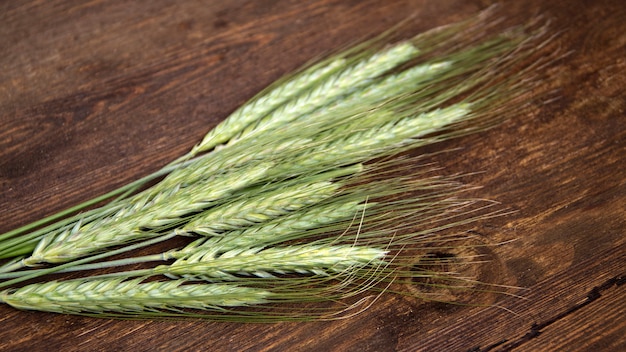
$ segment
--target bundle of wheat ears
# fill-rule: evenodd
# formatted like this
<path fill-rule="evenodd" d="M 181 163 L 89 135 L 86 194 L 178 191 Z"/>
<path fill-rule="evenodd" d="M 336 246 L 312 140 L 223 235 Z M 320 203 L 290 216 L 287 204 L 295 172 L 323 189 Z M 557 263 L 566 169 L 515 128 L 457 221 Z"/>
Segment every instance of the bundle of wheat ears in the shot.
<path fill-rule="evenodd" d="M 544 26 L 523 25 L 494 33 L 493 21 L 484 13 L 475 18 L 405 39 L 395 39 L 402 32 L 398 29 L 330 57 L 278 81 L 230 115 L 187 154 L 156 173 L 69 210 L 0 235 L 0 302 L 22 309 L 121 318 L 172 318 L 187 317 L 242 321 L 265 321 L 343 318 L 361 310 L 381 293 L 415 294 L 401 288 L 421 277 L 447 277 L 449 285 L 456 286 L 454 273 L 439 273 L 419 257 L 422 249 L 448 240 L 455 227 L 498 214 L 489 201 L 462 197 L 470 187 L 459 182 L 458 175 L 446 176 L 408 150 L 489 128 L 515 114 L 528 103 L 529 93 L 541 79 L 535 75 L 544 60 L 536 60 L 537 47 L 547 42 Z"/>

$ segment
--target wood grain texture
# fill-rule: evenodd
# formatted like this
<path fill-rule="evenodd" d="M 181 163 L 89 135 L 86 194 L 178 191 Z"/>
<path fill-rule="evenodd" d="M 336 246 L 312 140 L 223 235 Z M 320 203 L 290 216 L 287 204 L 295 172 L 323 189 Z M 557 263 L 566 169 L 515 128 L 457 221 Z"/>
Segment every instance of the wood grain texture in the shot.
<path fill-rule="evenodd" d="M 203 322 L 117 321 L 18 311 L 0 305 L 0 350 L 119 350 L 126 351 L 239 350 L 430 351 L 617 351 L 626 349 L 626 166 L 626 8 L 621 1 L 529 1 L 502 2 L 500 9 L 505 22 L 522 23 L 540 15 L 550 19 L 562 51 L 571 53 L 550 70 L 552 93 L 525 114 L 487 132 L 420 149 L 423 153 L 456 148 L 454 152 L 432 156 L 448 173 L 477 172 L 463 181 L 483 186 L 471 195 L 497 200 L 514 214 L 478 223 L 473 229 L 489 247 L 483 254 L 490 260 L 475 270 L 486 282 L 525 288 L 506 290 L 517 297 L 477 292 L 455 299 L 466 304 L 452 305 L 386 295 L 369 310 L 347 321 L 271 324 L 239 324 Z M 380 32 L 409 16 L 414 16 L 413 33 L 465 18 L 488 6 L 492 1 L 342 1 L 338 0 L 278 1 L 48 1 L 3 1 L 0 10 L 0 233 L 91 198 L 153 171 L 186 152 L 215 124 L 269 83 L 314 58 Z"/>

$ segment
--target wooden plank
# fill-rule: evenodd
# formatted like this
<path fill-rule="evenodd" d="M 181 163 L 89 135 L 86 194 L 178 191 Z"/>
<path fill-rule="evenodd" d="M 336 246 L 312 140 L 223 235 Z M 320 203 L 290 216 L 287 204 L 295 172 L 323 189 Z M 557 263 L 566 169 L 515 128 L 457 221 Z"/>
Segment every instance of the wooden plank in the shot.
<path fill-rule="evenodd" d="M 406 336 L 406 350 L 429 350 L 433 348 L 441 348 L 445 350 L 485 351 L 534 350 L 598 350 L 594 346 L 604 346 L 606 350 L 618 350 L 625 342 L 623 337 L 624 321 L 623 312 L 625 274 L 624 270 L 626 241 L 594 257 L 581 262 L 534 285 L 522 297 L 511 297 L 498 303 L 495 307 L 478 309 L 458 317 L 453 323 L 449 320 L 429 331 L 428 337 Z M 587 335 L 589 331 L 595 331 L 591 336 Z M 603 327 L 608 322 L 615 323 Z M 622 274 L 610 276 L 616 272 Z"/>
<path fill-rule="evenodd" d="M 523 298 L 480 292 L 452 295 L 462 306 L 385 295 L 366 312 L 347 320 L 308 323 L 244 324 L 199 322 L 117 321 L 18 311 L 0 306 L 0 350 L 9 350 L 269 350 L 330 350 L 353 351 L 436 350 L 454 351 L 547 350 L 618 350 L 626 348 L 625 292 L 626 162 L 626 10 L 621 1 L 533 1 L 501 3 L 502 16 L 508 24 L 528 21 L 539 14 L 551 19 L 553 31 L 562 30 L 557 40 L 564 52 L 572 51 L 550 71 L 552 93 L 534 105 L 530 112 L 484 133 L 420 149 L 421 154 L 453 148 L 431 158 L 451 174 L 481 171 L 462 180 L 483 187 L 470 195 L 497 200 L 514 214 L 481 222 L 471 229 L 487 247 L 481 254 L 490 260 L 470 270 L 490 284 L 517 286 L 505 291 Z M 0 3 L 0 169 L 0 233 L 98 195 L 155 170 L 186 152 L 204 133 L 266 85 L 309 60 L 379 32 L 412 15 L 414 33 L 471 16 L 492 1 L 238 1 L 205 3 L 160 1 L 127 2 L 115 0 L 83 2 L 47 1 L 21 1 Z"/>

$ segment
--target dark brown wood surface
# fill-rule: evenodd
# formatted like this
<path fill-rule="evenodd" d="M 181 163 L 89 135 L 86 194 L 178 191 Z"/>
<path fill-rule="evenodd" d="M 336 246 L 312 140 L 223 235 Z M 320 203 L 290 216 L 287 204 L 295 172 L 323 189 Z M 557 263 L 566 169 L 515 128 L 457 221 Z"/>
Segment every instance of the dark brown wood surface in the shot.
<path fill-rule="evenodd" d="M 0 305 L 0 350 L 120 351 L 189 350 L 391 351 L 400 350 L 449 351 L 626 351 L 626 56 L 626 7 L 622 0 L 502 1 L 500 11 L 505 21 L 522 23 L 540 15 L 550 19 L 562 52 L 571 52 L 552 69 L 552 93 L 526 113 L 486 132 L 428 147 L 423 152 L 459 148 L 433 157 L 449 173 L 482 171 L 464 180 L 484 187 L 473 192 L 474 196 L 497 200 L 515 213 L 479 223 L 475 229 L 488 245 L 488 261 L 477 268 L 485 281 L 525 288 L 513 290 L 517 297 L 476 292 L 462 299 L 465 305 L 443 304 L 385 295 L 367 311 L 347 320 L 308 323 L 246 324 L 202 322 L 118 321 L 19 311 Z M 410 34 L 465 18 L 488 6 L 492 1 L 332 1 L 52 1 L 3 1 L 0 10 L 0 233 L 103 193 L 153 171 L 186 152 L 214 125 L 268 84 L 313 58 L 377 33 L 413 15 Z"/>

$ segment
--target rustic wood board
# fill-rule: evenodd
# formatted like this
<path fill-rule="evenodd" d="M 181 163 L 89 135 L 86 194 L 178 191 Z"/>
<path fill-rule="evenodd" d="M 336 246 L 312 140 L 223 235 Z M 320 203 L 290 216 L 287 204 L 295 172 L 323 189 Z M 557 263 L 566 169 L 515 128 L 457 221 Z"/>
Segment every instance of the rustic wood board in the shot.
<path fill-rule="evenodd" d="M 118 321 L 19 311 L 0 306 L 0 350 L 304 350 L 381 351 L 407 350 L 450 351 L 552 350 L 609 351 L 626 350 L 626 239 L 626 8 L 621 1 L 504 1 L 499 8 L 505 21 L 525 22 L 539 15 L 550 18 L 562 51 L 571 53 L 553 69 L 553 93 L 526 114 L 486 132 L 425 148 L 424 152 L 457 148 L 456 152 L 439 154 L 434 159 L 450 173 L 482 171 L 465 180 L 483 187 L 473 195 L 499 201 L 514 213 L 482 222 L 473 229 L 489 244 L 516 240 L 489 250 L 490 261 L 481 269 L 491 283 L 523 287 L 516 298 L 477 292 L 466 298 L 474 305 L 450 305 L 384 295 L 371 309 L 349 320 L 307 323 L 245 324 L 200 322 Z M 103 193 L 153 171 L 186 152 L 209 129 L 269 83 L 311 59 L 382 31 L 409 16 L 414 16 L 413 33 L 468 17 L 487 7 L 492 1 L 253 1 L 205 2 L 151 1 L 13 1 L 0 4 L 0 233 Z"/>

